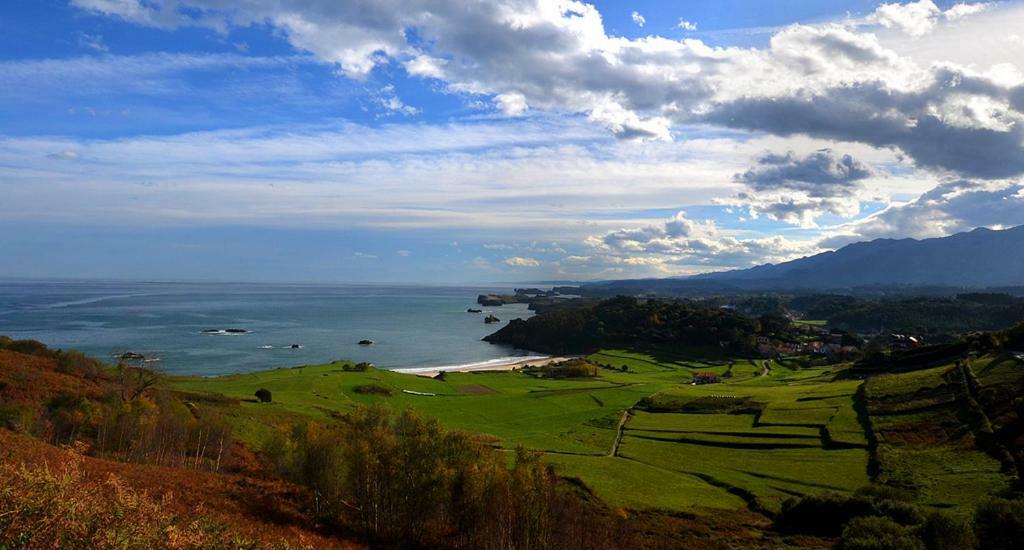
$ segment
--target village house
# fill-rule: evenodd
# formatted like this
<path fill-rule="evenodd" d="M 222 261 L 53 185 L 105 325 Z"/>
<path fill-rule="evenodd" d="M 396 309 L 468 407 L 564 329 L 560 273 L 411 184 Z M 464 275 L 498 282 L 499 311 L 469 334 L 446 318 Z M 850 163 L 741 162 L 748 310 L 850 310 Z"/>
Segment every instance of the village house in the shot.
<path fill-rule="evenodd" d="M 907 351 L 918 348 L 923 344 L 920 338 L 914 336 L 901 334 L 890 334 L 888 338 L 889 347 L 893 351 Z"/>
<path fill-rule="evenodd" d="M 698 385 L 716 383 L 721 383 L 721 377 L 719 374 L 712 372 L 698 372 L 693 375 L 693 384 Z"/>
<path fill-rule="evenodd" d="M 796 355 L 801 353 L 803 348 L 801 344 L 793 342 L 784 342 L 776 345 L 776 353 L 783 355 Z"/>

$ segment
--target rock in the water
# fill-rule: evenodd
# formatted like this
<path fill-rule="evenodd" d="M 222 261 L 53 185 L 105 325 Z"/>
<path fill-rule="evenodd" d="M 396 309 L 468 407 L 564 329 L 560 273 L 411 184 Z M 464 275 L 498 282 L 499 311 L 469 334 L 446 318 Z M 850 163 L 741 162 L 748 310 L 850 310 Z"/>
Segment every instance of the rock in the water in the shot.
<path fill-rule="evenodd" d="M 366 339 L 358 341 L 358 345 L 368 346 L 374 344 L 374 341 Z"/>
<path fill-rule="evenodd" d="M 495 316 L 492 314 L 493 315 L 488 315 L 484 320 L 484 322 L 488 324 L 501 322 L 500 321 L 500 319 Z"/>
<path fill-rule="evenodd" d="M 480 313 L 483 311 L 479 309 L 469 308 L 466 311 L 469 313 Z"/>
<path fill-rule="evenodd" d="M 502 306 L 505 302 L 500 296 L 494 295 L 478 295 L 477 302 L 480 305 L 490 307 Z"/>

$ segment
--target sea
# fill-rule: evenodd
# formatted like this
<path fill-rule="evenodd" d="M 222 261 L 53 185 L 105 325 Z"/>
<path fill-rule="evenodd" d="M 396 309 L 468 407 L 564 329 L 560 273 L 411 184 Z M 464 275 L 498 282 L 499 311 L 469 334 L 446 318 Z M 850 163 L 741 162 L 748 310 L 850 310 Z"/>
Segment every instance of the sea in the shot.
<path fill-rule="evenodd" d="M 152 366 L 167 374 L 210 376 L 344 360 L 370 363 L 385 369 L 501 365 L 536 355 L 480 340 L 514 318 L 529 318 L 532 314 L 524 303 L 485 308 L 474 303 L 478 294 L 511 293 L 511 287 L 487 287 L 294 284 L 186 283 L 97 281 L 0 281 L 0 335 L 41 341 L 52 348 L 75 349 L 110 362 L 125 351 L 144 354 Z M 483 318 L 492 312 L 502 323 L 485 324 Z M 468 313 L 467 308 L 482 309 L 483 313 Z M 360 340 L 371 340 L 373 345 L 359 345 Z"/>

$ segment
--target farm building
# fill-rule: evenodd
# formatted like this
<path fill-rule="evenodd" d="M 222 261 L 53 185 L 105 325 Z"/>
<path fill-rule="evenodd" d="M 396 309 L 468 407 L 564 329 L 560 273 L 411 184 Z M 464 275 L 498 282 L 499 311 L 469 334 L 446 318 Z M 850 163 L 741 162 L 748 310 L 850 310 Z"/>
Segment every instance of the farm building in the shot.
<path fill-rule="evenodd" d="M 717 383 L 721 382 L 721 377 L 719 374 L 712 372 L 698 372 L 693 375 L 693 384 L 704 384 Z"/>

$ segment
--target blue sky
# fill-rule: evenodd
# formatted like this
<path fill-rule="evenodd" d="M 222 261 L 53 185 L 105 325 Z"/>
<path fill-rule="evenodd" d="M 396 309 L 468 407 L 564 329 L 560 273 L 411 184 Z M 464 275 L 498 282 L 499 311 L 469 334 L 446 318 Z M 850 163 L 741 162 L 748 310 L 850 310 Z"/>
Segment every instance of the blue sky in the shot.
<path fill-rule="evenodd" d="M 1019 3 L 816 1 L 581 2 L 512 0 L 481 2 L 254 0 L 241 7 L 217 0 L 11 0 L 0 6 L 0 247 L 3 277 L 114 277 L 177 280 L 456 282 L 556 280 L 678 275 L 782 261 L 869 238 L 938 236 L 979 226 L 1002 227 L 1024 223 L 1024 148 L 1023 6 Z"/>

